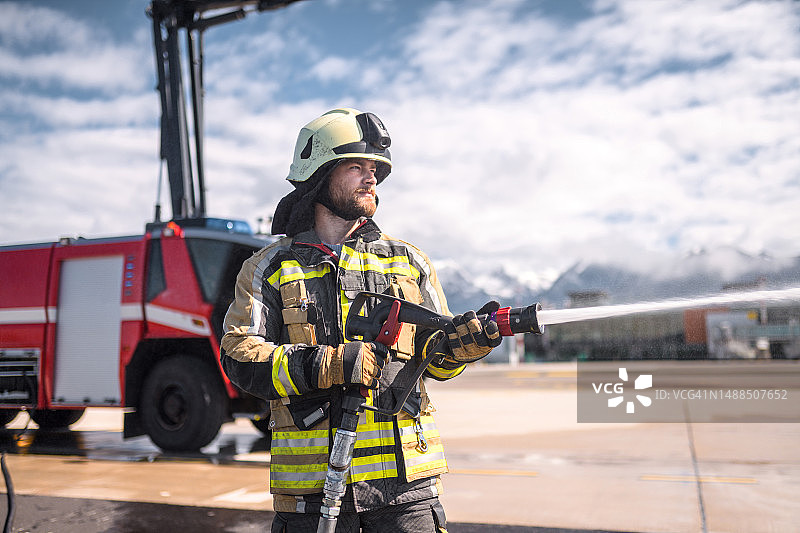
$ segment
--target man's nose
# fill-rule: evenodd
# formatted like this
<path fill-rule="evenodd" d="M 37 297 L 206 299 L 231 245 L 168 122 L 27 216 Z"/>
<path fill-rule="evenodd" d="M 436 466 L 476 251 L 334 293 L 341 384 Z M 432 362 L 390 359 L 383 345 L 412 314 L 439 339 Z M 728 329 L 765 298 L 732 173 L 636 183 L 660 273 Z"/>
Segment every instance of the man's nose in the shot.
<path fill-rule="evenodd" d="M 375 175 L 376 169 L 366 169 L 362 175 L 362 182 L 373 185 L 377 184 L 377 179 Z"/>

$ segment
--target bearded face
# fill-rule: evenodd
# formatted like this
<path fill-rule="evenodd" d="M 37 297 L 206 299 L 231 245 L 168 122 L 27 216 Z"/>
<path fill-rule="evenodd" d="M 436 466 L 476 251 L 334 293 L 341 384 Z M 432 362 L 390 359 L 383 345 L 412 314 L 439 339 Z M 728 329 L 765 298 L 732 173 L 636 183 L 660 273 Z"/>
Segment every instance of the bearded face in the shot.
<path fill-rule="evenodd" d="M 376 180 L 375 175 L 376 165 L 374 161 L 363 159 L 346 159 L 336 166 L 330 176 L 327 194 L 333 209 L 334 214 L 346 220 L 355 220 L 361 217 L 372 217 L 377 209 Z"/>

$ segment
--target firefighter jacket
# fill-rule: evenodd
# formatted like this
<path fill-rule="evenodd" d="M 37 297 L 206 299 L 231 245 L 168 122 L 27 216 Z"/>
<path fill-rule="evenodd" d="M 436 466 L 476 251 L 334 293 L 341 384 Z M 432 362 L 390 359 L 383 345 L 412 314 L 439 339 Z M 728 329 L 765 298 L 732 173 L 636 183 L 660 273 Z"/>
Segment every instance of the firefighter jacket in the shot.
<path fill-rule="evenodd" d="M 222 366 L 232 382 L 243 390 L 270 401 L 272 438 L 270 473 L 270 486 L 276 511 L 318 513 L 334 431 L 341 420 L 342 386 L 317 389 L 318 368 L 313 367 L 327 347 L 346 342 L 343 334 L 350 303 L 361 290 L 397 296 L 450 316 L 439 281 L 428 257 L 416 247 L 383 234 L 369 218 L 343 243 L 339 257 L 320 241 L 314 230 L 283 238 L 261 250 L 244 263 L 237 280 L 235 298 L 226 315 L 221 357 Z M 398 416 L 390 417 L 367 410 L 361 414 L 343 509 L 357 512 L 437 496 L 440 490 L 438 475 L 447 471 L 447 463 L 421 378 Z M 393 407 L 420 362 L 421 346 L 431 343 L 432 331 L 416 331 L 412 325 L 404 324 L 399 341 L 391 347 L 392 358 L 383 369 L 377 390 L 371 390 L 367 403 L 385 408 Z M 440 381 L 457 376 L 465 367 L 445 363 L 429 366 L 426 375 Z"/>

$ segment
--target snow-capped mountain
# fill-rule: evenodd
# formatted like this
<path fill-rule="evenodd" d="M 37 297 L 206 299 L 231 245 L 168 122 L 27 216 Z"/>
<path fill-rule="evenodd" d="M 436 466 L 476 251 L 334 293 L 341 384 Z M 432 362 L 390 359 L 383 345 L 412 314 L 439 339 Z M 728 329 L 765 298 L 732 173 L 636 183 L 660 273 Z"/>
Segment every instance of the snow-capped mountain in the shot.
<path fill-rule="evenodd" d="M 644 263 L 631 261 L 627 264 L 620 263 L 578 262 L 556 276 L 552 274 L 537 277 L 528 272 L 516 276 L 508 265 L 498 265 L 493 271 L 473 273 L 451 262 L 436 263 L 436 267 L 453 313 L 479 308 L 492 298 L 503 305 L 522 306 L 538 301 L 550 308 L 566 307 L 572 292 L 600 291 L 606 295 L 605 303 L 623 303 L 704 296 L 716 294 L 733 285 L 753 289 L 772 289 L 800 286 L 800 258 L 776 258 L 767 254 L 751 255 L 729 246 L 712 250 L 697 250 L 688 254 L 664 257 Z"/>
<path fill-rule="evenodd" d="M 523 306 L 533 302 L 538 294 L 553 281 L 543 284 L 538 277 L 522 274 L 518 275 L 512 274 L 506 266 L 500 264 L 494 270 L 487 272 L 483 271 L 473 272 L 452 262 L 436 263 L 437 272 L 441 283 L 446 295 L 450 309 L 454 313 L 461 313 L 471 309 L 477 310 L 490 300 L 495 300 L 505 306 Z"/>

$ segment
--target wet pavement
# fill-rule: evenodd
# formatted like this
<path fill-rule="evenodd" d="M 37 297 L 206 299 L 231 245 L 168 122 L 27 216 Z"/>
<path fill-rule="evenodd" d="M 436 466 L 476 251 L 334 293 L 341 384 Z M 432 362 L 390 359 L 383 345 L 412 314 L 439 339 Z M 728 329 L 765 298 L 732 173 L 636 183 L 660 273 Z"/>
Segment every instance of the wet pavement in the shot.
<path fill-rule="evenodd" d="M 269 531 L 274 512 L 190 505 L 174 505 L 148 502 L 107 500 L 92 498 L 68 498 L 17 493 L 14 497 L 14 514 L 11 531 L 18 533 L 151 533 L 179 531 L 198 533 L 226 532 L 237 533 Z M 46 432 L 32 431 L 29 436 L 30 446 L 15 449 L 26 456 L 41 455 L 62 456 L 73 465 L 88 462 L 101 465 L 106 461 L 158 463 L 174 465 L 180 468 L 187 463 L 207 463 L 211 465 L 249 465 L 262 463 L 266 469 L 269 455 L 262 448 L 266 443 L 264 438 L 225 435 L 221 442 L 212 444 L 203 454 L 164 454 L 143 438 L 137 442 L 120 441 L 119 433 L 98 431 L 86 432 Z M 452 533 L 473 533 L 491 531 L 503 533 L 613 533 L 599 530 L 588 530 L 451 522 L 447 529 Z M 13 452 L 7 445 L 8 431 L 0 436 L 4 451 Z M 0 516 L 4 516 L 8 507 L 5 499 L 0 506 Z M 110 485 L 99 490 L 111 495 L 116 492 Z M 233 491 L 246 502 L 248 493 Z M 253 458 L 252 453 L 266 456 L 263 461 Z M 159 494 L 170 499 L 172 494 L 162 490 Z M 106 473 L 110 474 L 115 469 L 105 466 Z M 247 450 L 242 453 L 234 453 L 235 450 Z"/>
<path fill-rule="evenodd" d="M 117 427 L 120 414 L 107 410 L 92 410 L 87 418 L 77 423 L 72 430 L 42 430 L 29 423 L 24 412 L 4 430 L 0 432 L 0 450 L 8 456 L 13 482 L 15 474 L 26 476 L 31 465 L 41 466 L 48 461 L 62 461 L 68 469 L 80 465 L 102 465 L 109 462 L 122 464 L 140 463 L 184 469 L 185 465 L 201 464 L 234 467 L 257 467 L 240 470 L 239 480 L 253 473 L 266 485 L 267 479 L 265 471 L 269 464 L 268 440 L 245 421 L 226 424 L 218 437 L 210 445 L 195 453 L 171 453 L 161 451 L 145 436 L 125 440 Z M 131 475 L 115 476 L 115 472 L 128 472 L 107 464 L 101 467 L 108 477 L 94 493 L 94 497 L 78 498 L 31 494 L 15 494 L 13 519 L 11 531 L 18 533 L 154 533 L 180 530 L 196 533 L 227 532 L 236 533 L 269 531 L 274 512 L 242 508 L 227 508 L 233 503 L 227 500 L 224 507 L 167 504 L 144 501 L 121 501 L 117 499 L 101 499 L 104 492 L 111 498 L 118 493 L 112 478 L 125 478 L 124 483 L 134 486 Z M 448 529 L 451 533 L 473 533 L 489 531 L 504 533 L 617 533 L 603 530 L 571 529 L 477 523 L 450 522 Z M 250 489 L 249 493 L 234 490 L 230 493 L 246 505 L 257 503 L 253 496 L 261 493 Z M 49 470 L 54 487 L 60 477 L 68 478 L 70 474 L 61 474 L 56 467 Z M 171 490 L 158 490 L 159 495 L 166 499 L 175 499 Z M 0 506 L 0 517 L 4 517 L 9 506 L 4 498 Z M 26 485 L 18 477 L 13 486 Z M 208 484 L 215 484 L 214 477 L 208 476 Z M 106 426 L 112 430 L 95 429 Z M 153 479 L 164 475 L 156 474 Z"/>
<path fill-rule="evenodd" d="M 240 510 L 169 505 L 144 502 L 126 502 L 24 495 L 17 498 L 13 532 L 102 533 L 108 532 L 129 533 L 184 531 L 201 533 L 208 532 L 226 532 L 237 533 L 266 531 L 274 513 L 267 511 Z"/>
<path fill-rule="evenodd" d="M 19 533 L 153 533 L 183 531 L 195 533 L 240 533 L 268 531 L 274 512 L 262 511 L 170 505 L 140 502 L 125 502 L 33 496 L 19 496 L 17 500 L 13 532 Z M 501 533 L 611 533 L 598 530 L 559 529 L 491 524 L 450 523 L 447 530 L 451 533 L 474 533 L 491 531 Z"/>
<path fill-rule="evenodd" d="M 215 440 L 199 452 L 182 453 L 164 452 L 157 447 L 145 436 L 123 440 L 119 421 L 119 429 L 103 430 L 98 427 L 116 426 L 122 412 L 104 412 L 101 424 L 94 420 L 80 421 L 69 430 L 40 430 L 33 424 L 25 428 L 27 414 L 22 413 L 4 431 L 0 431 L 0 450 L 12 454 L 68 455 L 100 460 L 125 461 L 139 461 L 201 459 L 213 464 L 233 464 L 239 462 L 256 462 L 268 464 L 269 441 L 254 429 L 250 429 L 247 421 L 226 424 L 225 428 Z M 98 417 L 96 409 L 92 413 L 93 418 Z"/>
<path fill-rule="evenodd" d="M 611 531 L 685 533 L 796 533 L 800 518 L 800 424 L 669 423 L 665 424 L 579 424 L 576 420 L 575 369 L 564 365 L 492 368 L 476 368 L 453 382 L 429 384 L 451 472 L 445 476 L 442 500 L 450 520 L 449 532 L 493 531 L 523 533 Z M 198 454 L 165 454 L 144 436 L 123 441 L 121 409 L 93 409 L 69 431 L 39 431 L 32 423 L 26 432 L 26 415 L 21 415 L 0 433 L 0 448 L 5 452 L 18 497 L 13 530 L 17 532 L 54 532 L 267 531 L 273 515 L 268 485 L 268 441 L 246 420 L 225 424 L 218 438 Z M 0 500 L 0 518 L 6 509 Z"/>

